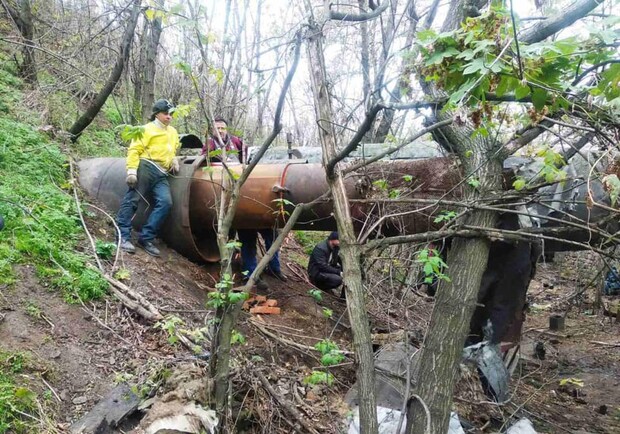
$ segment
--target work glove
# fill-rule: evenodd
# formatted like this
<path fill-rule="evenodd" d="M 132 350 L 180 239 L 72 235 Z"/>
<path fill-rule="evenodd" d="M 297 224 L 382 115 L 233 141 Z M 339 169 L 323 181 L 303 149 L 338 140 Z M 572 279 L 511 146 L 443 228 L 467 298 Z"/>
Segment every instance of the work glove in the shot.
<path fill-rule="evenodd" d="M 129 169 L 127 173 L 126 181 L 127 185 L 131 188 L 135 188 L 137 185 L 138 180 L 136 171 Z"/>
<path fill-rule="evenodd" d="M 180 157 L 174 157 L 172 161 L 171 168 L 170 170 L 172 174 L 176 174 L 179 172 L 180 168 Z"/>

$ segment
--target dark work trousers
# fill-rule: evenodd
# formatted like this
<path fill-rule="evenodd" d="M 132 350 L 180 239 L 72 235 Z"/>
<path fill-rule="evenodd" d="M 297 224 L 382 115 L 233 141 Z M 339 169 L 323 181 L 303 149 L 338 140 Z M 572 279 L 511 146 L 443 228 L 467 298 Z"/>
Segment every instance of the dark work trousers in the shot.
<path fill-rule="evenodd" d="M 502 341 L 512 324 L 519 319 L 525 305 L 528 286 L 534 274 L 538 250 L 536 245 L 525 242 L 519 242 L 512 244 L 496 241 L 491 244 L 488 263 L 482 278 L 480 290 L 478 296 L 478 303 L 482 305 L 476 308 L 470 323 L 470 336 L 467 343 L 475 343 L 484 339 L 484 328 L 488 319 L 491 323 L 492 327 L 491 343 L 498 343 Z"/>
<path fill-rule="evenodd" d="M 321 272 L 314 276 L 310 276 L 311 283 L 320 289 L 326 291 L 336 288 L 341 285 L 343 281 L 342 277 L 338 274 L 325 273 Z"/>
<path fill-rule="evenodd" d="M 144 160 L 140 160 L 137 175 L 138 181 L 137 188 L 129 188 L 122 201 L 117 216 L 117 221 L 121 234 L 122 240 L 130 240 L 132 224 L 132 220 L 135 214 L 141 199 L 146 198 L 149 194 L 152 195 L 154 203 L 150 203 L 151 212 L 146 222 L 142 228 L 139 238 L 143 241 L 151 241 L 157 236 L 158 232 L 169 213 L 172 206 L 172 201 L 168 179 L 168 175 L 160 170 L 153 164 Z"/>
<path fill-rule="evenodd" d="M 271 248 L 277 232 L 273 229 L 262 229 L 258 230 L 254 229 L 238 229 L 237 232 L 238 238 L 241 243 L 241 254 L 243 266 L 243 271 L 246 272 L 245 277 L 249 277 L 255 270 L 257 265 L 257 247 L 258 235 L 259 232 L 265 243 L 265 247 L 267 251 Z M 279 260 L 279 251 L 276 252 L 270 261 L 268 266 L 271 271 L 278 274 L 281 273 L 281 268 Z"/>

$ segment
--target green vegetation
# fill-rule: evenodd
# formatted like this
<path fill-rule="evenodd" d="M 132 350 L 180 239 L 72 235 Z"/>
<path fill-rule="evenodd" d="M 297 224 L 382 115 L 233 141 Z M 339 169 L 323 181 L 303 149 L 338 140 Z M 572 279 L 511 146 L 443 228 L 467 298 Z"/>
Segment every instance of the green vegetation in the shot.
<path fill-rule="evenodd" d="M 307 293 L 318 303 L 322 301 L 322 291 L 318 289 L 309 289 Z"/>
<path fill-rule="evenodd" d="M 0 172 L 4 181 L 0 184 L 0 215 L 4 216 L 6 227 L 0 233 L 0 284 L 13 284 L 16 280 L 14 265 L 24 263 L 35 263 L 38 276 L 53 288 L 60 290 L 67 301 L 76 302 L 79 298 L 86 300 L 99 297 L 105 293 L 108 285 L 99 272 L 88 266 L 88 257 L 76 251 L 77 244 L 83 239 L 83 233 L 71 192 L 73 187 L 70 181 L 67 158 L 61 151 L 61 146 L 38 132 L 34 122 L 30 123 L 11 119 L 18 116 L 15 111 L 21 100 L 20 83 L 11 72 L 6 70 L 0 70 L 0 99 L 8 116 L 0 117 Z M 29 119 L 38 119 L 30 114 Z"/>
<path fill-rule="evenodd" d="M 334 342 L 328 339 L 324 339 L 316 344 L 314 348 L 322 354 L 321 361 L 322 366 L 332 366 L 343 362 L 345 358 L 341 351 L 339 350 L 338 345 Z"/>
<path fill-rule="evenodd" d="M 11 433 L 21 433 L 36 432 L 32 424 L 32 420 L 22 415 L 25 414 L 32 414 L 37 412 L 36 394 L 29 389 L 19 384 L 19 380 L 25 370 L 30 369 L 30 362 L 27 356 L 22 353 L 6 352 L 0 351 L 0 434 Z"/>
<path fill-rule="evenodd" d="M 314 385 L 325 384 L 330 387 L 334 382 L 335 378 L 332 374 L 328 372 L 318 371 L 315 370 L 309 375 L 304 378 L 303 383 L 306 385 Z"/>
<path fill-rule="evenodd" d="M 298 231 L 293 231 L 295 238 L 302 247 L 304 252 L 308 255 L 311 255 L 314 248 L 317 244 L 327 238 L 330 232 L 308 231 L 304 231 L 300 230 Z"/>

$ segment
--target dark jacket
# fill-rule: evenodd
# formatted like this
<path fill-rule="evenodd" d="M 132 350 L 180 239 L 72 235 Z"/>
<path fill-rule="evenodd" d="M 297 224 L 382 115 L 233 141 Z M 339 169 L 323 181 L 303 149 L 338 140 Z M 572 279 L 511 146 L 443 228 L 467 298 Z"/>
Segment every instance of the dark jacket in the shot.
<path fill-rule="evenodd" d="M 311 279 L 315 279 L 320 273 L 327 274 L 340 274 L 342 270 L 342 264 L 338 253 L 339 249 L 337 248 L 331 249 L 328 243 L 328 240 L 325 240 L 316 245 L 310 257 L 308 267 L 308 273 Z"/>
<path fill-rule="evenodd" d="M 238 137 L 228 134 L 224 142 L 226 152 L 237 151 L 237 155 L 239 162 L 243 163 L 243 159 L 244 147 L 242 140 Z M 215 138 L 209 138 L 203 146 L 201 153 L 202 156 L 208 153 L 206 152 L 214 151 L 220 148 L 220 146 L 217 146 Z M 221 162 L 221 156 L 217 155 L 210 158 L 210 162 Z"/>

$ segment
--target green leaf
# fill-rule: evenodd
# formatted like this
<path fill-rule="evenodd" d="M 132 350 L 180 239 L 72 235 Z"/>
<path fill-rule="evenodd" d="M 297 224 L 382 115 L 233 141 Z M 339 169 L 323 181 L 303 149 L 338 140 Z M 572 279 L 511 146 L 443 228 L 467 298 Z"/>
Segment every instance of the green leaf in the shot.
<path fill-rule="evenodd" d="M 475 189 L 478 189 L 480 185 L 480 181 L 479 180 L 475 178 L 472 178 L 468 180 L 467 183 Z"/>
<path fill-rule="evenodd" d="M 441 64 L 445 58 L 452 57 L 460 53 L 456 48 L 452 47 L 448 47 L 445 51 L 436 51 L 426 60 L 425 65 L 427 66 L 435 64 Z"/>
<path fill-rule="evenodd" d="M 520 191 L 526 186 L 526 182 L 525 179 L 520 177 L 514 181 L 512 185 L 515 190 Z"/>
<path fill-rule="evenodd" d="M 468 61 L 472 60 L 475 56 L 474 50 L 468 49 L 456 56 L 457 59 L 462 59 Z"/>
<path fill-rule="evenodd" d="M 310 384 L 311 385 L 325 384 L 331 386 L 334 382 L 335 378 L 331 373 L 327 372 L 317 371 L 313 371 L 312 374 L 304 378 L 303 383 L 306 385 Z"/>
<path fill-rule="evenodd" d="M 419 43 L 426 44 L 431 43 L 437 40 L 438 36 L 436 32 L 435 31 L 431 29 L 426 29 L 428 30 L 424 30 L 417 32 L 416 36 Z"/>
<path fill-rule="evenodd" d="M 294 206 L 295 204 L 289 200 L 288 200 L 284 198 L 278 198 L 271 201 L 274 202 L 279 205 L 285 205 Z"/>
<path fill-rule="evenodd" d="M 541 88 L 536 87 L 533 91 L 532 96 L 532 101 L 535 108 L 539 111 L 543 109 L 547 100 L 547 91 Z"/>
<path fill-rule="evenodd" d="M 246 342 L 246 338 L 239 332 L 235 330 L 233 330 L 231 336 L 231 345 L 240 344 L 242 344 Z"/>
<path fill-rule="evenodd" d="M 483 58 L 476 58 L 466 66 L 462 73 L 464 75 L 470 75 L 478 72 L 486 70 L 485 61 Z"/>
<path fill-rule="evenodd" d="M 387 180 L 383 179 L 381 179 L 374 181 L 372 184 L 376 187 L 381 190 L 387 190 L 388 186 L 388 184 Z"/>
<path fill-rule="evenodd" d="M 612 207 L 616 205 L 618 198 L 620 194 L 620 180 L 617 175 L 613 174 L 603 176 L 602 182 L 606 189 L 609 193 Z"/>
<path fill-rule="evenodd" d="M 231 304 L 235 304 L 244 301 L 248 299 L 249 294 L 245 292 L 232 292 L 232 291 L 228 293 L 228 299 Z"/>
<path fill-rule="evenodd" d="M 323 301 L 322 300 L 322 294 L 321 290 L 317 289 L 311 289 L 308 291 L 308 295 L 309 295 L 317 302 Z"/>
<path fill-rule="evenodd" d="M 527 84 L 523 85 L 524 84 L 519 84 L 515 89 L 515 98 L 518 100 L 524 98 L 530 94 L 530 88 Z"/>
<path fill-rule="evenodd" d="M 413 176 L 409 175 L 405 175 L 402 177 L 405 182 L 412 182 L 413 180 Z"/>
<path fill-rule="evenodd" d="M 400 197 L 401 193 L 402 192 L 398 189 L 394 189 L 389 191 L 388 196 L 391 199 L 395 199 L 399 197 Z"/>
<path fill-rule="evenodd" d="M 185 75 L 190 76 L 192 75 L 191 68 L 191 67 L 188 63 L 180 61 L 174 64 L 174 66 L 179 70 L 185 74 Z"/>
<path fill-rule="evenodd" d="M 335 352 L 335 351 L 323 355 L 320 360 L 321 364 L 324 366 L 331 366 L 336 365 L 343 362 L 345 358 L 340 352 Z"/>

